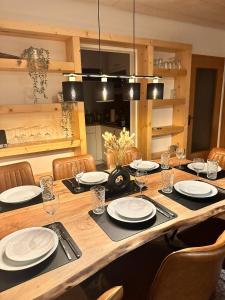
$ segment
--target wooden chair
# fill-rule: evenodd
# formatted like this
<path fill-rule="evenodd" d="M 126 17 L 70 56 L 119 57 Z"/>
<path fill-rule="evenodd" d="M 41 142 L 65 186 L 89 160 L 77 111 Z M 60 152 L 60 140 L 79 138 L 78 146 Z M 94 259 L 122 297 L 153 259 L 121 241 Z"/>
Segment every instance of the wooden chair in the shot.
<path fill-rule="evenodd" d="M 125 158 L 123 164 L 124 165 L 128 164 L 134 160 L 139 158 L 140 157 L 140 153 L 138 149 L 135 147 L 133 147 L 128 150 L 127 150 L 125 154 Z M 115 158 L 112 152 L 108 151 L 105 153 L 106 157 L 107 168 L 110 169 L 115 167 L 116 165 Z"/>
<path fill-rule="evenodd" d="M 121 286 L 118 286 L 114 287 L 107 291 L 99 297 L 98 298 L 97 300 L 122 300 L 123 296 L 123 287 Z"/>
<path fill-rule="evenodd" d="M 79 169 L 81 165 L 82 167 L 87 172 L 96 170 L 96 165 L 93 156 L 89 154 L 85 154 L 87 155 L 82 155 L 71 157 L 61 158 L 53 160 L 53 174 L 54 180 L 59 180 L 61 179 L 73 177 L 72 169 L 75 168 Z"/>
<path fill-rule="evenodd" d="M 208 160 L 209 159 L 217 160 L 220 167 L 225 170 L 225 149 L 223 148 L 213 148 L 210 152 L 208 156 Z"/>
<path fill-rule="evenodd" d="M 148 299 L 153 300 L 167 300 L 171 299 L 176 300 L 210 300 L 214 293 L 225 255 L 225 230 L 213 245 L 191 248 L 187 248 L 168 255 L 162 263 L 157 273 L 150 290 Z"/>
<path fill-rule="evenodd" d="M 31 167 L 29 163 L 25 161 L 26 162 L 22 162 L 3 166 L 0 166 L 0 193 L 8 189 L 19 186 L 26 185 L 35 185 L 35 182 L 33 174 Z"/>

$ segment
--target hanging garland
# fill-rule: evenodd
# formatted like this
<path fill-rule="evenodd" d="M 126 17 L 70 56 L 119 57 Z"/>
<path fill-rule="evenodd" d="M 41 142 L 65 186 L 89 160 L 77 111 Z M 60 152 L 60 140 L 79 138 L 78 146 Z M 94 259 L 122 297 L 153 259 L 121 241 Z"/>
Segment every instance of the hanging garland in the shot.
<path fill-rule="evenodd" d="M 27 66 L 29 74 L 33 82 L 33 89 L 34 103 L 37 103 L 41 94 L 46 100 L 47 98 L 46 90 L 47 86 L 47 75 L 49 64 L 49 51 L 45 49 L 41 48 L 39 48 L 29 47 L 22 52 L 21 57 L 18 61 L 19 66 L 22 62 L 22 58 L 27 60 Z"/>

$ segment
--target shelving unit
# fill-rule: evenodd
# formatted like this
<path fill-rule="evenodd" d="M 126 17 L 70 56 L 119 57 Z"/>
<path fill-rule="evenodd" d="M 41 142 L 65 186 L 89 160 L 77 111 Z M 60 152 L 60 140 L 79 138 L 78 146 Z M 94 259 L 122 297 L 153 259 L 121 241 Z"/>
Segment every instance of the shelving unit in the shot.
<path fill-rule="evenodd" d="M 20 64 L 19 64 L 17 59 L 12 59 L 0 58 L 0 70 L 5 71 L 26 71 L 27 69 L 27 64 L 26 60 L 22 60 Z M 48 71 L 51 72 L 74 72 L 74 62 L 53 61 L 50 61 Z"/>
<path fill-rule="evenodd" d="M 151 40 L 146 50 L 139 50 L 139 56 L 141 56 L 144 62 L 139 69 L 139 74 L 153 74 L 156 76 L 162 77 L 159 81 L 164 83 L 165 87 L 164 92 L 166 89 L 166 84 L 173 81 L 173 87 L 176 92 L 176 99 L 168 99 L 169 95 L 165 95 L 166 99 L 153 100 L 149 99 L 146 102 L 146 93 L 145 89 L 147 82 L 145 80 L 145 86 L 142 90 L 142 98 L 140 102 L 139 117 L 142 124 L 138 132 L 139 147 L 145 159 L 154 159 L 159 158 L 162 152 L 167 151 L 169 146 L 172 144 L 179 144 L 180 147 L 186 148 L 187 142 L 188 117 L 189 105 L 189 93 L 191 69 L 191 53 L 192 49 L 191 45 L 186 44 L 169 42 L 156 40 Z M 180 60 L 182 68 L 180 69 L 164 69 L 154 67 L 154 58 L 156 54 L 163 57 L 174 57 Z M 165 120 L 165 115 L 169 115 L 168 120 Z M 162 125 L 159 123 L 161 119 Z"/>

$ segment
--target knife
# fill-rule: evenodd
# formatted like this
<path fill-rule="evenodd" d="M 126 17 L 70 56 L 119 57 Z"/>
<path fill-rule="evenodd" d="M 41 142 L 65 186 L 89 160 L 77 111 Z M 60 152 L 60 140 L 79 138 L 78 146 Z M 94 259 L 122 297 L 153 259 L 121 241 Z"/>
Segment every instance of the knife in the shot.
<path fill-rule="evenodd" d="M 76 257 L 76 258 L 80 258 L 80 254 L 78 252 L 74 247 L 74 246 L 71 241 L 66 235 L 63 230 L 60 230 L 60 233 L 62 237 L 69 245 Z"/>

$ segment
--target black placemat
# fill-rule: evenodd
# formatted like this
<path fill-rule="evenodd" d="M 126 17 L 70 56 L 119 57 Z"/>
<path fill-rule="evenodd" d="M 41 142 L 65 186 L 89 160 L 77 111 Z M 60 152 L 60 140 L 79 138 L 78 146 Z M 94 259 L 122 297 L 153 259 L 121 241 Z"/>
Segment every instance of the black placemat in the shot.
<path fill-rule="evenodd" d="M 77 258 L 70 247 L 68 243 L 64 240 L 65 244 L 67 245 L 67 249 L 73 259 L 69 261 L 64 252 L 60 244 L 60 242 L 55 252 L 46 260 L 36 266 L 25 270 L 19 271 L 8 271 L 0 270 L 0 292 L 4 291 L 15 286 L 33 278 L 62 266 L 77 259 Z M 59 230 L 63 230 L 68 238 L 69 238 L 73 246 L 80 255 L 81 256 L 82 254 L 80 250 L 69 234 L 65 228 L 62 223 L 56 222 L 55 224 Z M 44 227 L 50 227 L 52 224 L 50 224 Z"/>
<path fill-rule="evenodd" d="M 1 202 L 0 203 L 0 213 L 1 213 L 17 209 L 33 205 L 37 204 L 42 203 L 42 196 L 40 193 L 39 195 L 35 197 L 29 201 L 19 204 L 9 204 Z"/>
<path fill-rule="evenodd" d="M 135 176 L 135 174 L 137 171 L 137 170 L 133 168 L 128 165 L 122 167 L 126 169 L 127 169 L 130 174 L 130 175 Z M 157 173 L 162 171 L 161 166 L 159 163 L 159 167 L 153 170 L 146 171 L 147 174 L 149 175 Z"/>
<path fill-rule="evenodd" d="M 212 181 L 220 179 L 225 178 L 225 170 L 221 170 L 221 171 L 217 173 L 217 178 L 215 179 L 211 179 L 207 178 L 207 174 L 200 173 L 199 176 L 208 180 L 212 180 Z M 187 164 L 183 164 L 179 167 L 180 166 L 173 167 L 175 168 L 182 171 L 195 175 L 196 175 L 196 172 L 188 168 L 187 166 L 189 163 Z"/>
<path fill-rule="evenodd" d="M 119 197 L 126 196 L 136 193 L 140 191 L 140 189 L 133 180 L 131 180 L 128 186 L 125 190 L 121 190 L 119 193 L 116 193 L 110 190 L 107 184 L 108 183 L 101 184 L 99 185 L 104 185 L 106 189 L 105 199 L 108 201 L 113 200 Z M 69 189 L 71 193 L 75 194 L 79 194 L 76 192 L 74 191 L 74 187 L 78 186 L 77 185 L 77 183 L 75 179 L 74 178 L 70 178 L 68 182 L 68 180 L 62 180 L 63 184 Z M 83 191 L 79 192 L 80 193 L 89 191 L 90 189 L 93 185 L 82 185 L 83 189 Z M 144 191 L 148 188 L 144 186 L 143 191 Z M 72 185 L 70 181 L 74 182 L 73 183 L 73 187 Z"/>
<path fill-rule="evenodd" d="M 107 211 L 106 211 L 101 215 L 97 215 L 95 214 L 91 211 L 89 211 L 89 214 L 92 218 L 101 228 L 109 237 L 112 240 L 116 242 L 122 240 L 138 233 L 149 228 L 154 227 L 177 217 L 176 213 L 174 217 L 167 217 L 157 211 L 156 216 L 150 220 L 142 223 L 134 224 L 126 223 L 115 220 L 108 215 Z M 144 195 L 143 197 L 147 200 L 151 201 L 151 198 L 148 197 Z M 162 204 L 160 207 L 163 208 Z"/>
<path fill-rule="evenodd" d="M 225 192 L 218 191 L 218 194 L 212 197 L 208 198 L 201 198 L 203 199 L 198 198 L 194 198 L 183 195 L 179 193 L 174 189 L 173 188 L 173 192 L 169 194 L 167 193 L 163 193 L 160 189 L 159 192 L 160 193 L 169 198 L 188 208 L 192 210 L 197 210 L 208 206 L 212 204 L 216 203 L 225 199 Z"/>

